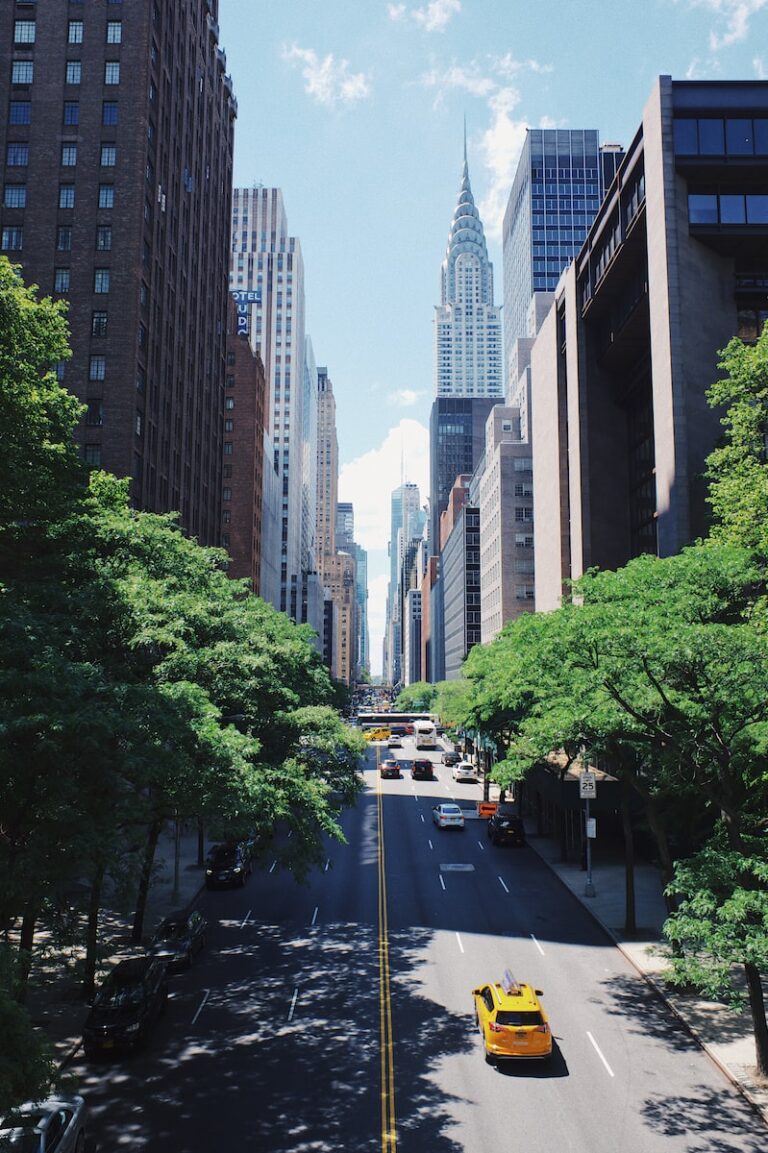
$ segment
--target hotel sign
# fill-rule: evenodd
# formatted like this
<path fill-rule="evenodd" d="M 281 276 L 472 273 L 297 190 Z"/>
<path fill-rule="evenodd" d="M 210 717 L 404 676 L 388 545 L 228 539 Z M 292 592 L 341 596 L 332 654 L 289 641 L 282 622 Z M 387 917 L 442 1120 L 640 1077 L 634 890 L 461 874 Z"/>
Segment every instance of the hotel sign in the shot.
<path fill-rule="evenodd" d="M 248 337 L 250 324 L 250 313 L 251 305 L 261 305 L 261 289 L 256 289 L 231 291 L 231 295 L 236 304 L 237 322 L 237 335 Z"/>

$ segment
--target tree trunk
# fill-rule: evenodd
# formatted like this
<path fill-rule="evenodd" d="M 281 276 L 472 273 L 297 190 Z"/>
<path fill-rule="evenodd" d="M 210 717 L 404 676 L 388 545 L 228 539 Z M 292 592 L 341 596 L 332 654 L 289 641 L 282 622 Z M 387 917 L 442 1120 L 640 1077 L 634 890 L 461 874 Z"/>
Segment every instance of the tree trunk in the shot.
<path fill-rule="evenodd" d="M 18 974 L 15 997 L 19 1004 L 25 1004 L 32 961 L 37 913 L 37 908 L 29 903 L 24 910 L 20 932 Z"/>
<path fill-rule="evenodd" d="M 137 944 L 141 943 L 148 895 L 150 886 L 155 853 L 162 826 L 162 821 L 158 819 L 153 822 L 149 830 L 139 882 L 132 932 L 132 941 Z"/>
<path fill-rule="evenodd" d="M 627 784 L 624 779 L 622 790 L 622 798 L 621 809 L 625 856 L 625 917 L 624 932 L 628 935 L 633 935 L 636 931 L 635 870 L 634 843 Z"/>
<path fill-rule="evenodd" d="M 756 1063 L 758 1076 L 768 1077 L 768 1023 L 766 1019 L 766 1009 L 760 972 L 753 963 L 745 963 L 744 967 L 749 993 L 749 1000 L 752 1016 L 756 1050 Z"/>
<path fill-rule="evenodd" d="M 664 884 L 664 897 L 668 914 L 673 914 L 676 910 L 678 902 L 674 895 L 668 895 L 666 889 L 673 879 L 674 873 L 674 862 L 669 847 L 666 831 L 661 822 L 656 805 L 652 798 L 648 796 L 644 796 L 646 816 L 657 846 L 662 877 Z"/>
<path fill-rule="evenodd" d="M 98 863 L 91 887 L 88 908 L 88 917 L 86 935 L 86 948 L 83 981 L 83 993 L 86 1000 L 90 1000 L 94 994 L 97 959 L 98 935 L 98 920 L 101 907 L 101 897 L 103 880 L 105 871 L 103 863 Z"/>

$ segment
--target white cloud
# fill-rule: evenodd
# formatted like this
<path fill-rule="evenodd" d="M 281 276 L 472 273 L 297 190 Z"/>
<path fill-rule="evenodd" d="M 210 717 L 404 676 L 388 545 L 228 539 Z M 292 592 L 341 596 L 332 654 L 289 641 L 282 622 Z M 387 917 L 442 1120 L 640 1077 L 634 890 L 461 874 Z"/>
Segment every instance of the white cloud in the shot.
<path fill-rule="evenodd" d="M 387 8 L 389 18 L 394 21 L 401 21 L 408 17 L 427 32 L 444 31 L 454 15 L 461 11 L 461 0 L 430 0 L 425 6 L 408 9 L 405 3 L 388 3 Z"/>
<path fill-rule="evenodd" d="M 766 8 L 768 0 L 688 0 L 693 7 L 701 7 L 711 10 L 717 18 L 717 28 L 710 32 L 710 48 L 715 51 L 746 39 L 749 33 L 750 20 L 757 13 Z"/>
<path fill-rule="evenodd" d="M 373 550 L 382 548 L 382 544 L 389 539 L 391 511 L 391 492 L 405 480 L 417 483 L 424 503 L 429 494 L 429 433 L 426 426 L 411 418 L 404 418 L 395 426 L 389 429 L 381 445 L 358 457 L 340 468 L 339 479 L 339 500 L 353 502 L 354 508 L 355 538 L 362 547 Z"/>
<path fill-rule="evenodd" d="M 760 56 L 756 56 L 753 60 L 753 66 L 756 78 L 760 80 L 768 79 L 768 72 L 766 69 L 764 58 Z"/>
<path fill-rule="evenodd" d="M 411 407 L 417 403 L 423 393 L 412 389 L 400 389 L 388 394 L 386 399 L 388 404 L 399 407 Z"/>
<path fill-rule="evenodd" d="M 552 64 L 543 64 L 534 59 L 520 60 L 515 59 L 509 52 L 504 55 L 494 60 L 494 67 L 496 71 L 505 76 L 509 77 L 517 75 L 522 71 L 529 71 L 535 74 L 549 74 L 555 70 Z"/>
<path fill-rule="evenodd" d="M 489 102 L 492 120 L 490 126 L 483 134 L 481 140 L 481 151 L 486 167 L 490 173 L 490 182 L 487 192 L 479 206 L 480 215 L 489 236 L 500 240 L 505 207 L 525 138 L 528 122 L 524 119 L 516 119 L 513 114 L 520 101 L 519 93 L 512 86 L 498 89 Z"/>
<path fill-rule="evenodd" d="M 493 92 L 497 86 L 496 81 L 490 76 L 482 74 L 478 66 L 474 63 L 465 67 L 453 65 L 442 71 L 434 68 L 420 77 L 420 84 L 426 88 L 437 88 L 441 93 L 443 89 L 457 89 L 466 91 L 475 96 L 484 97 Z"/>
<path fill-rule="evenodd" d="M 302 73 L 305 83 L 305 91 L 318 103 L 332 107 L 338 102 L 351 105 L 367 97 L 370 93 L 370 83 L 365 73 L 351 73 L 348 61 L 344 59 L 337 59 L 331 53 L 321 59 L 314 49 L 300 47 L 295 44 L 282 50 L 282 58 L 288 62 L 302 65 Z"/>

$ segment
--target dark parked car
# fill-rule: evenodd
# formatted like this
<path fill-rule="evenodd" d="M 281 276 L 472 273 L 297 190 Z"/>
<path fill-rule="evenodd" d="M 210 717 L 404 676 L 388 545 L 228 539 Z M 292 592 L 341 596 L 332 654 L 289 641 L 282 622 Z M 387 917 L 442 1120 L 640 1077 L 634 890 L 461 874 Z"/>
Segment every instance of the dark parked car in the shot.
<path fill-rule="evenodd" d="M 166 962 L 169 970 L 190 967 L 194 958 L 205 947 L 207 922 L 198 911 L 187 913 L 182 912 L 166 917 L 160 924 L 148 949 L 148 953 Z"/>
<path fill-rule="evenodd" d="M 117 1048 L 138 1047 L 145 1044 L 152 1029 L 165 1009 L 168 995 L 165 963 L 157 958 L 147 956 L 118 962 L 107 976 L 96 996 L 83 1028 L 83 1047 L 86 1055 Z"/>
<path fill-rule="evenodd" d="M 525 845 L 525 833 L 523 821 L 514 810 L 512 806 L 500 804 L 489 819 L 487 826 L 487 835 L 493 844 L 502 845 L 507 844 L 521 847 Z"/>
<path fill-rule="evenodd" d="M 227 843 L 214 846 L 208 856 L 206 868 L 206 887 L 210 889 L 222 886 L 244 886 L 247 878 L 252 872 L 251 856 L 245 845 Z"/>
<path fill-rule="evenodd" d="M 412 770 L 412 779 L 432 780 L 434 775 L 432 762 L 428 759 L 418 759 L 413 761 Z"/>
<path fill-rule="evenodd" d="M 457 752 L 453 750 L 443 752 L 441 760 L 444 765 L 453 766 L 457 764 L 461 761 L 461 755 Z"/>

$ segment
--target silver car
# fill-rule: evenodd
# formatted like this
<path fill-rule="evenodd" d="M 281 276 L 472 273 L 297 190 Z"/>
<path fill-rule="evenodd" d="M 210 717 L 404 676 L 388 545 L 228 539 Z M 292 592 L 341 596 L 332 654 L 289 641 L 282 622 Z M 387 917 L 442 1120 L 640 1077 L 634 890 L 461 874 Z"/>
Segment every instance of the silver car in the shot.
<path fill-rule="evenodd" d="M 442 803 L 435 806 L 432 811 L 433 821 L 440 828 L 464 828 L 464 816 L 461 807 L 454 803 Z"/>
<path fill-rule="evenodd" d="M 468 761 L 461 761 L 453 767 L 452 774 L 454 780 L 459 781 L 477 781 L 477 771 L 474 765 Z"/>
<path fill-rule="evenodd" d="M 53 1149 L 58 1153 L 84 1153 L 86 1146 L 86 1103 L 80 1095 L 59 1095 L 42 1101 L 24 1103 L 0 1116 L 0 1152 L 5 1153 L 44 1153 Z"/>

